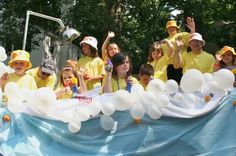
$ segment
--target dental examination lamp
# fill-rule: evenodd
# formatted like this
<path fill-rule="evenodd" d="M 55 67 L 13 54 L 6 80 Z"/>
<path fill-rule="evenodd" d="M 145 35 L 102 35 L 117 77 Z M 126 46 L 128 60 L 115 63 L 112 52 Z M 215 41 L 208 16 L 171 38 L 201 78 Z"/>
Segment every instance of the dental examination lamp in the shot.
<path fill-rule="evenodd" d="M 65 44 L 72 42 L 73 40 L 77 38 L 80 34 L 79 32 L 72 28 L 66 27 L 65 26 L 62 22 L 61 19 L 49 16 L 35 12 L 31 11 L 27 11 L 26 21 L 25 26 L 24 36 L 22 49 L 25 50 L 27 36 L 28 28 L 29 19 L 30 15 L 36 16 L 50 20 L 59 23 L 60 27 L 61 27 L 60 31 L 62 35 L 62 43 Z"/>

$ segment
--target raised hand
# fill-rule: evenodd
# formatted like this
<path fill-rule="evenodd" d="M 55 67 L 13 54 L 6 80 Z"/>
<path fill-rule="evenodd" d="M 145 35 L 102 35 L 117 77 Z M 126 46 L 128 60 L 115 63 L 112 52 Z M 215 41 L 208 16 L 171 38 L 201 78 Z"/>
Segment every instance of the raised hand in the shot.
<path fill-rule="evenodd" d="M 184 43 L 182 37 L 183 36 L 178 36 L 175 38 L 176 46 L 176 47 L 181 49 L 184 45 Z"/>
<path fill-rule="evenodd" d="M 112 38 L 116 35 L 115 34 L 113 31 L 108 31 L 108 33 L 107 37 Z"/>
<path fill-rule="evenodd" d="M 222 60 L 222 56 L 217 52 L 215 55 L 216 61 L 218 63 Z"/>
<path fill-rule="evenodd" d="M 190 17 L 187 17 L 186 20 L 186 24 L 187 22 L 186 26 L 190 29 L 191 33 L 194 33 L 195 31 L 195 25 L 194 18 Z"/>

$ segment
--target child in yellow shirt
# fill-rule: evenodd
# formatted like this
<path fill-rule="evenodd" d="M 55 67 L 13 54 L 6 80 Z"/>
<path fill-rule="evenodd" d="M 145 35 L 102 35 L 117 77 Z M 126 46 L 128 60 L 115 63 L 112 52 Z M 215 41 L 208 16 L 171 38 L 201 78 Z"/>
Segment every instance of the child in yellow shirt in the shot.
<path fill-rule="evenodd" d="M 67 66 L 63 68 L 60 75 L 60 82 L 58 86 L 55 91 L 58 99 L 63 99 L 72 98 L 73 96 L 73 89 L 74 89 L 80 93 L 87 91 L 86 85 L 84 81 L 83 76 L 84 69 L 80 68 L 80 71 L 78 72 L 74 70 L 69 66 Z M 75 87 L 77 88 L 72 88 Z"/>
<path fill-rule="evenodd" d="M 94 37 L 90 36 L 86 36 L 80 43 L 80 44 L 82 47 L 83 52 L 84 56 L 83 56 L 78 60 L 77 65 L 77 69 L 78 71 L 80 67 L 82 67 L 86 69 L 86 73 L 85 73 L 84 77 L 87 87 L 88 90 L 92 90 L 93 88 L 97 86 L 101 86 L 101 79 L 102 81 L 104 74 L 105 76 L 104 63 L 101 58 L 99 58 L 98 54 L 97 43 L 97 39 Z"/>
<path fill-rule="evenodd" d="M 134 84 L 137 84 L 138 82 L 138 81 L 135 77 L 131 76 L 132 66 L 131 60 L 128 56 L 128 55 L 121 53 L 116 53 L 111 59 L 111 61 L 112 65 L 110 70 L 106 70 L 106 75 L 104 79 L 103 80 L 103 92 L 105 93 L 109 93 L 114 92 L 118 90 L 125 90 L 130 91 L 130 87 Z"/>
<path fill-rule="evenodd" d="M 165 40 L 159 42 L 155 42 L 151 45 L 149 49 L 148 64 L 151 64 L 153 66 L 154 70 L 154 78 L 157 78 L 162 80 L 163 81 L 167 81 L 167 70 L 168 62 L 169 58 L 167 56 L 163 56 L 163 51 L 162 44 L 167 44 L 168 48 L 168 51 L 169 55 L 172 55 L 173 51 L 173 46 L 169 41 L 165 39 Z"/>
<path fill-rule="evenodd" d="M 16 82 L 17 85 L 21 88 L 27 88 L 31 90 L 37 89 L 37 86 L 33 77 L 27 74 L 26 75 L 26 70 L 32 67 L 32 65 L 30 61 L 30 54 L 27 52 L 23 50 L 16 50 L 11 53 L 11 57 L 9 62 L 8 65 L 15 70 L 15 72 L 10 74 L 6 73 L 1 77 L 0 81 L 0 85 L 3 90 L 4 90 L 5 85 L 9 82 Z"/>
<path fill-rule="evenodd" d="M 102 46 L 102 58 L 105 63 L 106 63 L 109 58 L 109 61 L 114 54 L 115 56 L 115 54 L 120 52 L 120 50 L 119 46 L 115 43 L 109 43 L 110 39 L 114 37 L 115 35 L 115 33 L 111 31 L 109 31 L 105 40 Z"/>
<path fill-rule="evenodd" d="M 223 68 L 231 70 L 235 76 L 234 88 L 235 86 L 236 88 L 236 64 L 234 64 L 234 63 L 236 59 L 236 53 L 234 48 L 229 46 L 225 46 L 218 52 L 220 53 L 216 53 L 216 62 L 214 67 L 214 71 L 216 71 Z"/>

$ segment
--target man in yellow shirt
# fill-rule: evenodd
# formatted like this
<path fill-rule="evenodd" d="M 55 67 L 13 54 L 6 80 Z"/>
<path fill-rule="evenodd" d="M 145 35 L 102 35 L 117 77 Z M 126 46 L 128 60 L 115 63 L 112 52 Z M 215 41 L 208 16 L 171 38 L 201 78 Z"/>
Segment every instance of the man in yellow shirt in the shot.
<path fill-rule="evenodd" d="M 48 88 L 54 89 L 54 88 L 56 81 L 56 77 L 55 70 L 56 66 L 54 61 L 50 58 L 46 59 L 45 59 L 39 67 L 34 68 L 27 71 L 27 74 L 32 75 L 30 76 L 34 77 L 35 81 L 37 85 L 37 88 L 46 87 L 50 87 Z"/>
<path fill-rule="evenodd" d="M 192 33 L 189 40 L 189 45 L 192 51 L 188 53 L 184 56 L 183 57 L 181 53 L 181 49 L 183 46 L 184 42 L 183 42 L 181 37 L 178 37 L 176 40 L 176 50 L 174 58 L 174 67 L 177 68 L 183 68 L 183 73 L 184 73 L 189 69 L 196 69 L 202 72 L 203 73 L 212 73 L 215 62 L 215 60 L 214 56 L 204 51 L 203 51 L 202 47 L 205 45 L 205 41 L 202 39 L 202 35 L 201 35 L 198 33 Z"/>

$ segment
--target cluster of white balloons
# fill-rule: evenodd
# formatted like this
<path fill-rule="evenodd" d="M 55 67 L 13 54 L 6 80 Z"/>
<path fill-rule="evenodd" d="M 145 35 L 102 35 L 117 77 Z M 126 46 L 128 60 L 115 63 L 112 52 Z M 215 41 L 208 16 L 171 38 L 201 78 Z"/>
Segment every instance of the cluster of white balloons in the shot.
<path fill-rule="evenodd" d="M 220 91 L 226 90 L 232 87 L 235 80 L 234 74 L 229 70 L 227 69 L 221 69 L 213 73 L 214 74 L 209 73 L 205 73 L 203 74 L 199 71 L 195 69 L 191 69 L 187 71 L 186 72 L 183 76 L 180 83 L 180 86 L 184 92 L 191 92 L 200 91 L 206 93 L 212 93 L 212 94 L 216 93 Z"/>
<path fill-rule="evenodd" d="M 92 101 L 88 103 L 75 99 L 64 101 L 67 104 L 61 104 L 62 100 L 57 100 L 54 91 L 48 88 L 41 88 L 34 91 L 20 88 L 14 82 L 8 83 L 5 87 L 5 93 L 8 98 L 8 109 L 14 113 L 19 113 L 24 112 L 29 109 L 39 116 L 47 117 L 68 123 L 68 130 L 72 133 L 78 133 L 81 127 L 81 123 L 95 117 L 100 116 L 100 124 L 103 129 L 109 131 L 114 128 L 115 122 L 111 115 L 116 111 L 122 111 L 129 110 L 131 115 L 135 119 L 142 119 L 145 113 L 152 119 L 157 119 L 161 117 L 163 110 L 171 103 L 175 104 L 177 107 L 194 109 L 198 102 L 199 98 L 196 93 L 208 94 L 211 93 L 215 94 L 220 92 L 224 92 L 232 86 L 234 81 L 234 76 L 231 71 L 224 69 L 218 71 L 212 74 L 208 73 L 203 74 L 197 70 L 191 69 L 186 72 L 181 79 L 180 86 L 178 86 L 177 82 L 173 80 L 169 80 L 164 83 L 164 82 L 158 79 L 154 79 L 150 81 L 147 87 L 147 91 L 146 92 L 140 84 L 133 85 L 131 89 L 131 93 L 125 90 L 119 90 L 113 93 L 107 93 L 93 97 Z"/>
<path fill-rule="evenodd" d="M 25 112 L 27 108 L 33 111 L 36 115 L 39 114 L 42 116 L 44 116 L 53 111 L 53 104 L 56 103 L 56 96 L 53 90 L 49 89 L 51 88 L 44 87 L 33 91 L 26 88 L 19 88 L 19 86 L 14 82 L 11 82 L 7 83 L 4 89 L 5 89 L 5 94 L 7 98 L 7 106 L 10 111 L 14 113 L 20 113 Z"/>

